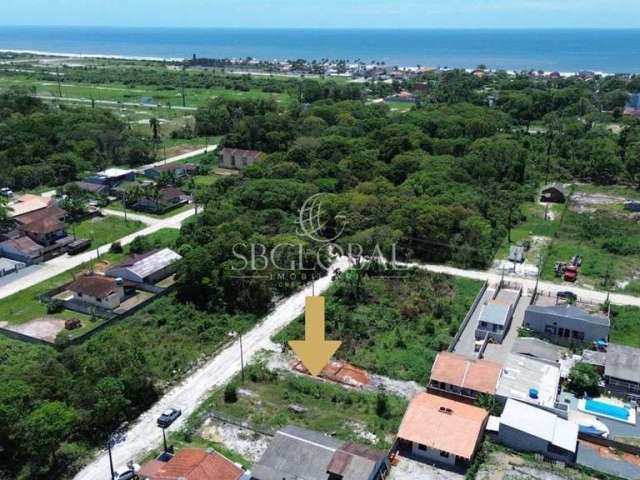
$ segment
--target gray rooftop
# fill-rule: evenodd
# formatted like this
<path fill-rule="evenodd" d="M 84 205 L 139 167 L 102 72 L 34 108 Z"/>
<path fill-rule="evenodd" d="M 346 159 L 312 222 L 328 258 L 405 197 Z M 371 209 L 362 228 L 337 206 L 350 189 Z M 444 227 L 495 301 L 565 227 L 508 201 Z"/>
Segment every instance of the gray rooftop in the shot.
<path fill-rule="evenodd" d="M 497 388 L 496 393 L 499 397 L 511 398 L 536 405 L 547 407 L 553 407 L 556 401 L 558 388 L 560 381 L 560 368 L 556 365 L 527 356 L 510 353 L 505 360 Z M 532 388 L 538 390 L 538 399 L 530 398 L 529 392 Z"/>
<path fill-rule="evenodd" d="M 24 266 L 24 263 L 17 261 L 12 260 L 8 258 L 2 257 L 0 257 L 0 272 L 13 270 L 18 266 Z"/>
<path fill-rule="evenodd" d="M 520 337 L 515 340 L 512 350 L 513 353 L 524 355 L 542 360 L 548 361 L 554 363 L 558 363 L 562 356 L 562 354 L 568 350 L 540 339 L 533 337 Z"/>
<path fill-rule="evenodd" d="M 559 304 L 550 306 L 532 305 L 527 308 L 527 311 L 531 311 L 555 317 L 559 319 L 566 318 L 570 318 L 580 320 L 584 322 L 600 325 L 610 326 L 610 320 L 608 317 L 600 315 L 592 315 L 570 304 Z"/>
<path fill-rule="evenodd" d="M 501 303 L 490 301 L 482 307 L 482 310 L 480 314 L 479 321 L 503 326 L 506 325 L 510 311 L 510 306 L 503 303 Z"/>
<path fill-rule="evenodd" d="M 328 480 L 329 476 L 328 471 L 329 467 L 339 470 L 344 480 L 369 480 L 374 472 L 379 461 L 384 458 L 384 454 L 353 444 L 347 444 L 337 439 L 315 432 L 293 426 L 288 426 L 278 432 L 269 445 L 268 449 L 252 470 L 252 477 L 259 480 Z"/>
<path fill-rule="evenodd" d="M 640 349 L 632 347 L 616 344 L 608 344 L 605 365 L 605 375 L 611 377 L 632 382 L 640 383 Z"/>
<path fill-rule="evenodd" d="M 582 354 L 582 361 L 591 365 L 604 366 L 606 361 L 606 353 L 604 352 L 592 350 L 584 350 Z"/>

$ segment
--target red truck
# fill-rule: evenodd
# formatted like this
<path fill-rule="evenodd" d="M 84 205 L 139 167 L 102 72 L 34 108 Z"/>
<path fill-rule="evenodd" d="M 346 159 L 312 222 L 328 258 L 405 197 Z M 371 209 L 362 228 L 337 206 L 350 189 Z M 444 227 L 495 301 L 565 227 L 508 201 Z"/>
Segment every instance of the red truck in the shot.
<path fill-rule="evenodd" d="M 565 281 L 574 282 L 576 281 L 578 273 L 578 267 L 574 265 L 566 265 L 564 268 L 563 274 L 563 278 Z"/>

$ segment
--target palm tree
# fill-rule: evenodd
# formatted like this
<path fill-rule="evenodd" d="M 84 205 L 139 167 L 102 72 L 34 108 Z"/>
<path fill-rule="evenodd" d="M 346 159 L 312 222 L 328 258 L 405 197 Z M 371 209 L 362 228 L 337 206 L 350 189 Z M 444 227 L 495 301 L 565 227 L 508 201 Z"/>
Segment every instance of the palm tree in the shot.
<path fill-rule="evenodd" d="M 152 137 L 156 150 L 160 140 L 159 131 L 160 123 L 158 119 L 154 117 L 153 117 L 149 119 L 149 123 L 152 130 Z"/>

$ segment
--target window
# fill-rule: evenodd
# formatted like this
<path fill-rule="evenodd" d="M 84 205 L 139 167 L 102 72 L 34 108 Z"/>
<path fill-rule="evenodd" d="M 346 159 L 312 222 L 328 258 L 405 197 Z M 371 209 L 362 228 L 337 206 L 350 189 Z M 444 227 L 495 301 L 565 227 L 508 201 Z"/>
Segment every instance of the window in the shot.
<path fill-rule="evenodd" d="M 570 332 L 571 333 L 570 329 L 565 329 L 564 333 L 564 337 L 567 338 L 571 337 L 570 336 Z"/>
<path fill-rule="evenodd" d="M 426 446 L 422 444 L 418 444 L 418 450 L 423 451 L 427 451 L 427 447 Z"/>
<path fill-rule="evenodd" d="M 545 334 L 554 335 L 556 335 L 556 331 L 557 331 L 556 327 L 548 325 L 546 326 L 545 327 Z"/>
<path fill-rule="evenodd" d="M 584 340 L 584 332 L 577 331 L 573 330 L 572 333 L 572 338 L 579 340 Z"/>
<path fill-rule="evenodd" d="M 447 458 L 451 455 L 449 453 L 444 451 L 440 451 L 440 456 L 446 458 Z"/>
<path fill-rule="evenodd" d="M 563 337 L 564 335 L 564 328 L 558 328 L 558 336 Z"/>

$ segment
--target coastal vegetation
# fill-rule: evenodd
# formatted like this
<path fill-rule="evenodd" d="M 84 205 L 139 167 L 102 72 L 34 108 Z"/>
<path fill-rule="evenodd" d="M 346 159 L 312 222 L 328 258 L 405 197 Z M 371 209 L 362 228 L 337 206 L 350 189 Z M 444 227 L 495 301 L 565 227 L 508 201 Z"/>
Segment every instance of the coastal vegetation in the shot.
<path fill-rule="evenodd" d="M 478 76 L 463 71 L 427 72 L 414 79 L 388 84 L 266 78 L 174 71 L 156 66 L 112 69 L 63 68 L 65 81 L 96 87 L 113 84 L 156 86 L 173 92 L 180 103 L 181 85 L 203 94 L 188 135 L 203 139 L 222 135 L 221 146 L 261 150 L 267 156 L 238 175 L 201 183 L 197 194 L 202 213 L 183 225 L 179 238 L 169 240 L 185 259 L 179 265 L 176 291 L 78 345 L 60 351 L 0 338 L 0 476 L 21 479 L 69 478 L 123 421 L 135 419 L 170 385 L 227 341 L 229 331 L 247 331 L 278 300 L 322 272 L 331 259 L 319 240 L 299 235 L 298 211 L 310 196 L 322 192 L 324 210 L 331 219 L 318 233 L 346 250 L 350 244 L 361 245 L 363 257 L 377 251 L 401 259 L 485 269 L 522 221 L 529 221 L 529 230 L 544 231 L 530 206 L 537 201 L 538 186 L 548 181 L 589 181 L 604 186 L 621 182 L 636 188 L 640 177 L 640 121 L 620 116 L 624 96 L 638 84 L 638 78 L 539 78 L 527 74 L 509 75 L 503 72 Z M 373 370 L 399 378 L 424 380 L 434 353 L 448 344 L 475 292 L 470 283 L 410 272 L 406 281 L 344 275 L 333 290 L 329 301 L 331 331 L 346 338 L 342 356 Z M 57 186 L 79 178 L 80 174 L 113 165 L 139 165 L 154 159 L 154 148 L 147 120 L 144 135 L 107 109 L 44 103 L 27 91 L 0 92 L 0 175 L 2 183 L 17 189 Z M 265 400 L 262 419 L 276 427 L 289 420 L 282 408 L 288 397 L 314 406 L 314 411 L 338 410 L 355 416 L 380 438 L 394 431 L 404 406 L 399 399 L 390 400 L 390 419 L 373 419 L 376 399 L 293 377 L 272 383 L 250 380 Z M 615 233 L 602 232 L 577 214 L 568 216 L 559 230 L 570 228 L 575 240 L 585 241 L 587 231 L 599 234 L 587 241 L 614 254 L 635 249 L 632 227 L 618 225 L 612 217 L 603 220 Z M 402 115 L 370 99 L 419 84 L 426 84 L 417 104 Z M 289 281 L 279 281 L 274 264 L 261 265 L 258 276 L 243 261 L 257 244 L 274 253 L 277 265 L 294 265 Z M 240 417 L 252 408 L 251 399 L 238 393 L 238 402 L 224 402 L 224 392 L 217 392 L 214 406 Z M 618 318 L 622 337 L 637 329 L 637 317 L 621 311 Z M 261 94 L 213 98 L 208 89 L 228 87 L 232 91 L 258 90 Z M 308 427 L 345 429 L 338 414 L 320 425 L 309 415 Z M 406 349 L 424 360 L 411 366 L 401 352 Z M 0 310 L 18 302 L 10 297 L 0 301 Z M 51 81 L 50 73 L 32 73 L 39 81 Z M 36 302 L 33 290 L 19 299 Z M 301 325 L 296 322 L 286 334 L 297 333 Z M 145 250 L 142 239 L 130 248 Z M 337 403 L 350 408 L 326 408 Z"/>

